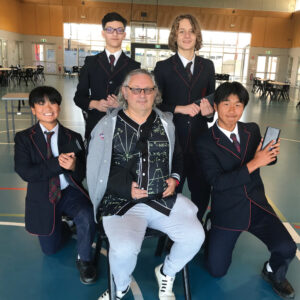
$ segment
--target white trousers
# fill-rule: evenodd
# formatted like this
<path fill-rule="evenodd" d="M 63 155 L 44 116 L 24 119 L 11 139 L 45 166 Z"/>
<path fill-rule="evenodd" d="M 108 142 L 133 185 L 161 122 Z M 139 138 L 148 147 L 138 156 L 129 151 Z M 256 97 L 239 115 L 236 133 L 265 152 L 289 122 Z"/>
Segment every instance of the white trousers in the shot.
<path fill-rule="evenodd" d="M 200 249 L 205 237 L 203 228 L 197 217 L 197 207 L 187 198 L 179 193 L 169 216 L 163 214 L 145 204 L 137 204 L 129 210 L 122 216 L 107 216 L 103 218 L 103 226 L 110 243 L 109 256 L 109 262 L 116 286 L 118 291 L 123 291 L 127 288 L 131 281 L 131 275 L 134 270 L 147 227 L 155 229 L 167 234 L 174 242 L 169 253 L 166 257 L 164 262 L 163 273 L 172 277 L 186 265 L 195 255 Z"/>

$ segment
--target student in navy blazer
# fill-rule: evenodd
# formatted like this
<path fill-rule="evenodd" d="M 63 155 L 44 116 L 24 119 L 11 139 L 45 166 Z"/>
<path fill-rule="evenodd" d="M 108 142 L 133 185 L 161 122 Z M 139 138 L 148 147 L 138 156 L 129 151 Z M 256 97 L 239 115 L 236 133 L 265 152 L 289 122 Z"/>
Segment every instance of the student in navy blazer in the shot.
<path fill-rule="evenodd" d="M 206 117 L 212 115 L 213 109 L 210 103 L 205 99 L 202 100 L 200 106 L 194 102 L 214 92 L 215 88 L 215 75 L 214 66 L 212 61 L 195 55 L 195 50 L 199 50 L 202 45 L 202 39 L 200 27 L 195 17 L 188 15 L 180 15 L 174 21 L 170 32 L 169 41 L 169 48 L 177 53 L 166 60 L 157 62 L 154 72 L 157 83 L 161 92 L 163 101 L 159 108 L 163 111 L 168 111 L 174 114 L 174 122 L 184 156 L 184 169 L 182 179 L 176 191 L 181 192 L 186 178 L 191 195 L 191 200 L 198 206 L 198 218 L 201 220 L 206 210 L 209 200 L 210 192 L 210 188 L 197 166 L 195 151 L 195 142 L 200 135 L 208 129 L 207 123 L 210 119 Z"/>
<path fill-rule="evenodd" d="M 258 125 L 254 123 L 243 123 L 238 121 L 241 117 L 249 98 L 247 90 L 238 82 L 227 82 L 218 87 L 215 93 L 214 106 L 215 110 L 218 114 L 218 119 L 214 125 L 198 139 L 196 147 L 199 158 L 199 164 L 212 187 L 211 200 L 211 228 L 208 232 L 207 266 L 210 273 L 217 278 L 225 275 L 231 263 L 233 249 L 238 238 L 243 231 L 248 231 L 265 243 L 271 253 L 269 261 L 265 263 L 262 273 L 263 277 L 270 283 L 275 291 L 283 297 L 293 298 L 295 293 L 292 287 L 285 277 L 290 261 L 295 257 L 296 246 L 288 232 L 266 199 L 263 182 L 260 176 L 260 167 L 276 163 L 280 147 L 279 141 L 271 147 L 272 142 L 262 151 L 262 140 Z"/>
<path fill-rule="evenodd" d="M 106 113 L 107 108 L 118 106 L 116 96 L 120 85 L 129 71 L 140 68 L 140 64 L 127 56 L 121 49 L 122 42 L 126 35 L 125 30 L 127 21 L 123 17 L 115 12 L 106 14 L 102 20 L 103 31 L 101 35 L 105 38 L 106 44 L 104 51 L 94 56 L 87 56 L 84 65 L 80 71 L 79 81 L 74 99 L 75 104 L 81 108 L 86 116 L 86 125 L 85 138 L 89 138 L 91 131 L 97 123 Z"/>
<path fill-rule="evenodd" d="M 68 129 L 59 123 L 57 119 L 60 111 L 61 96 L 57 90 L 51 87 L 41 86 L 31 91 L 29 98 L 29 102 L 32 111 L 36 116 L 39 122 L 33 126 L 16 134 L 15 139 L 15 170 L 24 181 L 28 182 L 25 204 L 25 226 L 27 231 L 38 236 L 42 251 L 48 255 L 56 253 L 65 243 L 71 235 L 71 231 L 66 222 L 62 222 L 62 214 L 72 217 L 77 229 L 77 240 L 78 256 L 76 261 L 80 274 L 81 282 L 90 283 L 96 279 L 96 270 L 92 263 L 92 247 L 95 231 L 95 226 L 91 202 L 87 193 L 81 183 L 85 176 L 85 154 L 83 142 L 80 134 Z M 46 143 L 49 132 L 51 136 L 50 143 Z"/>

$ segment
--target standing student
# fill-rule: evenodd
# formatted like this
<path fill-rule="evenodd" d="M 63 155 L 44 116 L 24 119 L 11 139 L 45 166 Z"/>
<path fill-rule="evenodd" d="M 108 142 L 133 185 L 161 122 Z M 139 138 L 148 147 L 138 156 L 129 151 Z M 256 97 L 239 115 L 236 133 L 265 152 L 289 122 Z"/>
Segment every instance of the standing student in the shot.
<path fill-rule="evenodd" d="M 78 255 L 76 261 L 80 274 L 81 281 L 86 284 L 91 283 L 96 279 L 96 269 L 93 264 L 92 247 L 95 231 L 92 206 L 88 195 L 81 183 L 85 176 L 85 153 L 81 135 L 63 126 L 58 120 L 62 98 L 60 94 L 54 87 L 40 86 L 31 91 L 29 98 L 29 104 L 33 113 L 38 120 L 37 124 L 16 134 L 15 139 L 15 170 L 24 181 L 28 182 L 25 204 L 25 227 L 27 231 L 38 236 L 42 251 L 47 255 L 54 254 L 62 248 L 71 235 L 71 231 L 66 222 L 62 222 L 62 214 L 73 218 L 77 231 L 77 247 Z"/>
<path fill-rule="evenodd" d="M 163 103 L 158 107 L 164 111 L 168 111 L 174 113 L 174 122 L 179 138 L 180 144 L 183 150 L 184 160 L 184 169 L 182 179 L 177 191 L 182 192 L 183 187 L 186 177 L 191 194 L 191 199 L 198 207 L 198 218 L 201 220 L 206 210 L 209 201 L 210 191 L 210 187 L 205 181 L 200 171 L 197 167 L 194 143 L 198 136 L 208 129 L 207 121 L 209 116 L 213 114 L 213 108 L 207 99 L 203 99 L 199 105 L 193 102 L 214 92 L 215 88 L 215 74 L 213 62 L 196 55 L 195 52 L 201 48 L 202 44 L 202 37 L 200 27 L 196 19 L 191 15 L 179 15 L 174 21 L 170 32 L 169 41 L 169 48 L 177 53 L 166 60 L 157 63 L 154 72 L 159 88 L 162 94 Z"/>
<path fill-rule="evenodd" d="M 276 162 L 280 147 L 279 141 L 271 147 L 272 141 L 263 150 L 261 135 L 258 125 L 254 123 L 245 123 L 239 122 L 249 98 L 247 90 L 238 82 L 227 82 L 218 87 L 215 94 L 215 109 L 218 114 L 218 121 L 204 134 L 198 140 L 196 146 L 200 164 L 207 179 L 212 186 L 211 213 L 211 228 L 208 232 L 208 251 L 207 264 L 209 272 L 215 277 L 221 277 L 226 274 L 231 263 L 233 251 L 237 240 L 243 231 L 251 233 L 263 242 L 271 253 L 269 260 L 264 265 L 262 271 L 263 278 L 272 285 L 273 289 L 282 297 L 288 299 L 294 298 L 295 292 L 286 278 L 289 263 L 294 258 L 297 247 L 292 238 L 266 199 L 263 182 L 260 176 L 260 168 Z"/>
<path fill-rule="evenodd" d="M 85 138 L 89 138 L 90 133 L 99 120 L 105 115 L 107 109 L 118 106 L 116 96 L 119 87 L 123 81 L 127 73 L 132 70 L 139 68 L 141 64 L 126 56 L 121 49 L 122 42 L 126 35 L 125 30 L 127 22 L 122 16 L 115 12 L 112 12 L 105 15 L 102 20 L 102 35 L 106 43 L 104 51 L 94 56 L 86 56 L 85 63 L 80 72 L 79 82 L 77 88 L 74 99 L 75 104 L 81 108 L 87 114 L 86 123 Z"/>

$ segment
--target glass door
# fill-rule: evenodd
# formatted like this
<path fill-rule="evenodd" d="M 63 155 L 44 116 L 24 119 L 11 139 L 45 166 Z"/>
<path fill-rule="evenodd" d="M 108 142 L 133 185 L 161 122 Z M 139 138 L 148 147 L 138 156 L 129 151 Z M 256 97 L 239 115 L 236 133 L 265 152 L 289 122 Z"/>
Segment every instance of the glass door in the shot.
<path fill-rule="evenodd" d="M 54 44 L 33 44 L 33 65 L 43 65 L 44 67 L 45 73 L 50 74 L 55 74 L 57 70 L 56 69 L 56 45 Z"/>
<path fill-rule="evenodd" d="M 7 62 L 7 40 L 0 40 L 0 65 L 2 65 L 4 67 L 8 67 Z"/>
<path fill-rule="evenodd" d="M 157 61 L 164 60 L 171 56 L 173 53 L 169 48 L 168 50 L 168 46 L 163 44 L 152 44 L 136 43 L 132 43 L 131 46 L 131 57 L 137 61 L 141 63 L 141 68 L 144 68 L 150 71 L 154 70 Z"/>
<path fill-rule="evenodd" d="M 274 80 L 276 79 L 278 63 L 279 59 L 277 56 L 258 56 L 257 62 L 256 77 L 258 77 L 266 79 Z"/>

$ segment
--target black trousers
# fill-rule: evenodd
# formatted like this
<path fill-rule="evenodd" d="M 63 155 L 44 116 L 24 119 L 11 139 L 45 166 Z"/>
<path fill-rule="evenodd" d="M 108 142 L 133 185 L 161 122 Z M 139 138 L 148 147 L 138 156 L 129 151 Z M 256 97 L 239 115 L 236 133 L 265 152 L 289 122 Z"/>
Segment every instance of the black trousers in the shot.
<path fill-rule="evenodd" d="M 285 278 L 290 261 L 294 258 L 297 247 L 292 238 L 282 223 L 278 218 L 253 204 L 252 203 L 251 220 L 251 224 L 248 231 L 262 241 L 267 247 L 271 254 L 269 262 L 276 280 L 280 281 Z M 232 253 L 238 238 L 242 232 L 240 231 L 223 230 L 212 226 L 212 227 L 208 234 L 208 249 L 207 266 L 211 275 L 215 277 L 221 277 L 226 274 L 231 263 L 232 257 Z"/>
<path fill-rule="evenodd" d="M 48 236 L 39 236 L 40 245 L 43 252 L 48 255 L 54 254 L 62 248 L 70 236 L 70 230 L 66 224 L 62 220 L 62 215 L 64 214 L 73 218 L 75 225 L 76 223 L 77 237 L 77 249 L 81 259 L 85 261 L 90 261 L 92 258 L 92 244 L 94 239 L 96 226 L 95 225 L 92 206 L 88 199 L 78 190 L 70 186 L 63 190 L 62 191 L 62 196 L 55 208 L 55 227 L 52 234 Z"/>
<path fill-rule="evenodd" d="M 184 153 L 183 157 L 184 165 L 183 171 L 180 183 L 176 190 L 178 193 L 182 193 L 183 187 L 186 179 L 187 179 L 188 187 L 191 193 L 191 199 L 194 204 L 198 207 L 198 211 L 197 216 L 200 222 L 205 214 L 210 198 L 210 193 L 211 189 L 210 185 L 206 181 L 202 171 L 198 167 L 197 158 L 195 154 L 188 153 Z"/>

